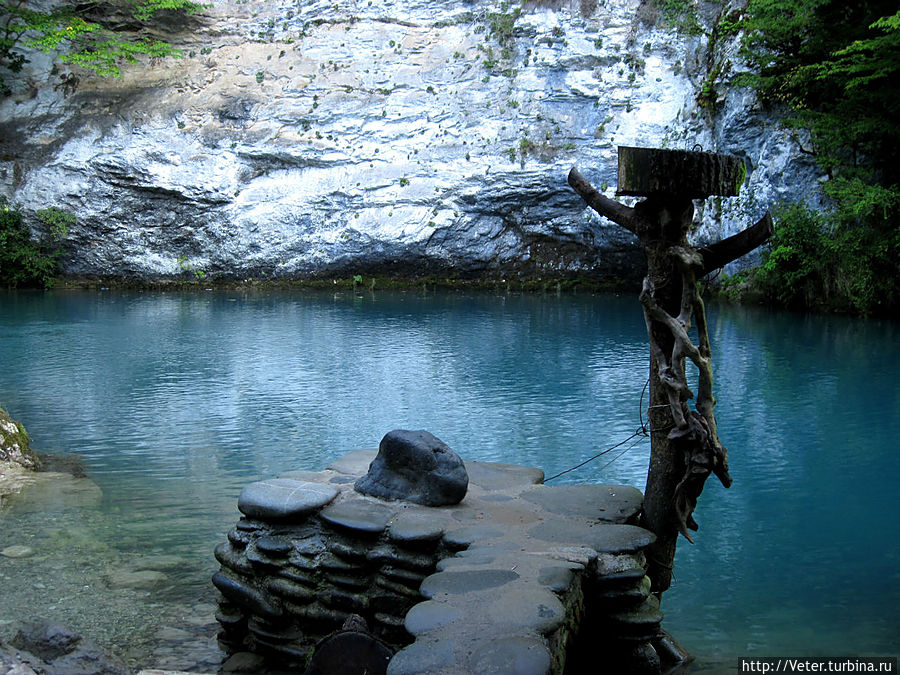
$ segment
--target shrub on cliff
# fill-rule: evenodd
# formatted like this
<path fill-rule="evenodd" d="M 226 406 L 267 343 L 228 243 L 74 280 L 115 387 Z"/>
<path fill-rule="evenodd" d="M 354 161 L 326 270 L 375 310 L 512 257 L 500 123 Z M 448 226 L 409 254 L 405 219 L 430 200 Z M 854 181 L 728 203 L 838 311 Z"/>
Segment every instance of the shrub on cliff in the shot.
<path fill-rule="evenodd" d="M 900 308 L 900 89 L 895 85 L 900 77 L 900 15 L 893 0 L 851 3 L 840 0 L 749 0 L 742 25 L 745 30 L 742 53 L 754 70 L 739 80 L 754 87 L 763 103 L 784 112 L 784 127 L 805 131 L 800 137 L 827 177 L 821 187 L 833 207 L 828 213 L 813 213 L 801 207 L 787 209 L 776 226 L 772 249 L 761 271 L 761 278 L 783 304 L 823 304 L 864 314 L 890 314 Z"/>
<path fill-rule="evenodd" d="M 39 210 L 36 215 L 44 229 L 43 235 L 37 241 L 32 237 L 21 213 L 9 205 L 6 199 L 0 195 L 0 287 L 31 287 L 48 288 L 52 286 L 59 270 L 59 264 L 64 252 L 62 244 L 68 234 L 68 230 L 75 220 L 72 215 L 55 207 Z"/>

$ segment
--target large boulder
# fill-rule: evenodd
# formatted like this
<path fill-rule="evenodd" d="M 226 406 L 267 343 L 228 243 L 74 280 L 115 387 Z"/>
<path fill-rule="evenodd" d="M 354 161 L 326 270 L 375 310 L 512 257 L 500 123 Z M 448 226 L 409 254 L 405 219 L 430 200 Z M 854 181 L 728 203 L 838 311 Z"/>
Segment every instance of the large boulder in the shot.
<path fill-rule="evenodd" d="M 468 475 L 462 460 L 450 447 L 427 431 L 394 430 L 386 434 L 379 445 L 379 452 L 370 465 L 367 474 L 356 481 L 355 488 L 358 492 L 383 499 L 396 500 L 401 499 L 428 506 L 440 506 L 457 504 L 464 498 L 468 485 Z"/>

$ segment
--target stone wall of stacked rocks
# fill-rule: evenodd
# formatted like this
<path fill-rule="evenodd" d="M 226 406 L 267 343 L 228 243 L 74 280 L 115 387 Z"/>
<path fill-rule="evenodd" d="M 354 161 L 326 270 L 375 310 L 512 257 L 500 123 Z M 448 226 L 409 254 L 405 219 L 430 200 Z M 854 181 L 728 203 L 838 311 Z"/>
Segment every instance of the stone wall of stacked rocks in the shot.
<path fill-rule="evenodd" d="M 453 506 L 431 507 L 361 495 L 352 486 L 366 471 L 376 453 L 357 450 L 320 472 L 296 472 L 245 487 L 238 504 L 243 516 L 215 552 L 221 567 L 212 580 L 222 595 L 219 602 L 220 642 L 228 652 L 251 651 L 302 668 L 312 651 L 354 614 L 364 618 L 373 637 L 389 647 L 388 673 L 564 673 L 605 664 L 620 671 L 658 673 L 672 654 L 660 624 L 662 618 L 646 577 L 643 551 L 654 535 L 634 525 L 643 498 L 638 490 L 621 486 L 544 486 L 540 469 L 468 461 L 469 489 L 463 501 Z"/>

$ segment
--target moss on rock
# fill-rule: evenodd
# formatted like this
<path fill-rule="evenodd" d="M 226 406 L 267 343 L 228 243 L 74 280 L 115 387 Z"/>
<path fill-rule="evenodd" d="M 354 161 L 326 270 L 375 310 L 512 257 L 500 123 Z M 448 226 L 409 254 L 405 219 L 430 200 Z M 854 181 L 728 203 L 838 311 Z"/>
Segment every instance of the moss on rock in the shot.
<path fill-rule="evenodd" d="M 9 462 L 18 464 L 27 469 L 37 470 L 41 469 L 41 461 L 35 452 L 31 450 L 29 437 L 23 425 L 13 420 L 5 410 L 0 407 L 0 462 Z"/>

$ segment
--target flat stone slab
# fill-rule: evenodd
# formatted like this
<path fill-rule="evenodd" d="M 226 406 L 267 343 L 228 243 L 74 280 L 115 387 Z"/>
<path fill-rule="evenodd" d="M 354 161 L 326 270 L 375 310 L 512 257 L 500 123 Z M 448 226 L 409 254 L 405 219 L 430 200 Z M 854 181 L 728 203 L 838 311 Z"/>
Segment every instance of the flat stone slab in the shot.
<path fill-rule="evenodd" d="M 243 489 L 238 500 L 238 509 L 247 516 L 264 520 L 281 520 L 304 516 L 323 507 L 332 501 L 338 495 L 338 489 L 328 485 L 283 478 L 275 478 L 252 483 Z"/>
<path fill-rule="evenodd" d="M 655 536 L 650 532 L 639 527 L 625 524 L 587 523 L 569 520 L 553 519 L 532 527 L 528 532 L 530 536 L 542 541 L 559 544 L 577 542 L 598 552 L 634 552 L 647 546 L 655 540 Z"/>
<path fill-rule="evenodd" d="M 449 604 L 432 601 L 428 601 L 415 605 L 405 616 L 405 626 L 408 632 L 415 636 L 444 627 L 464 617 L 464 611 Z"/>
<path fill-rule="evenodd" d="M 328 507 L 319 514 L 322 519 L 334 525 L 360 534 L 374 536 L 384 531 L 388 523 L 396 515 L 396 510 L 386 505 L 373 501 L 353 500 L 334 504 Z"/>
<path fill-rule="evenodd" d="M 437 573 L 426 578 L 420 587 L 420 593 L 426 598 L 432 598 L 441 594 L 455 595 L 479 591 L 504 585 L 519 578 L 518 574 L 511 570 L 486 569 L 484 570 L 446 571 Z"/>
<path fill-rule="evenodd" d="M 551 656 L 548 648 L 544 641 L 532 636 L 504 636 L 486 641 L 475 650 L 471 658 L 472 673 L 506 673 L 518 675 L 543 675 L 549 671 L 551 663 Z"/>
<path fill-rule="evenodd" d="M 399 543 L 410 543 L 434 541 L 441 538 L 449 523 L 449 518 L 440 514 L 429 511 L 402 511 L 390 522 L 389 533 L 390 539 Z"/>
<path fill-rule="evenodd" d="M 492 490 L 505 489 L 518 485 L 531 485 L 544 483 L 544 472 L 539 468 L 508 464 L 471 461 L 464 464 L 468 473 L 470 483 L 478 486 L 485 490 Z"/>
<path fill-rule="evenodd" d="M 623 523 L 637 515 L 642 508 L 643 494 L 634 487 L 626 486 L 596 485 L 564 485 L 555 487 L 540 486 L 522 493 L 522 498 L 539 505 L 552 513 L 567 516 L 577 516 L 618 523 Z"/>
<path fill-rule="evenodd" d="M 328 465 L 327 469 L 340 473 L 353 475 L 357 477 L 366 474 L 371 463 L 377 455 L 377 450 L 355 450 L 350 452 Z"/>

